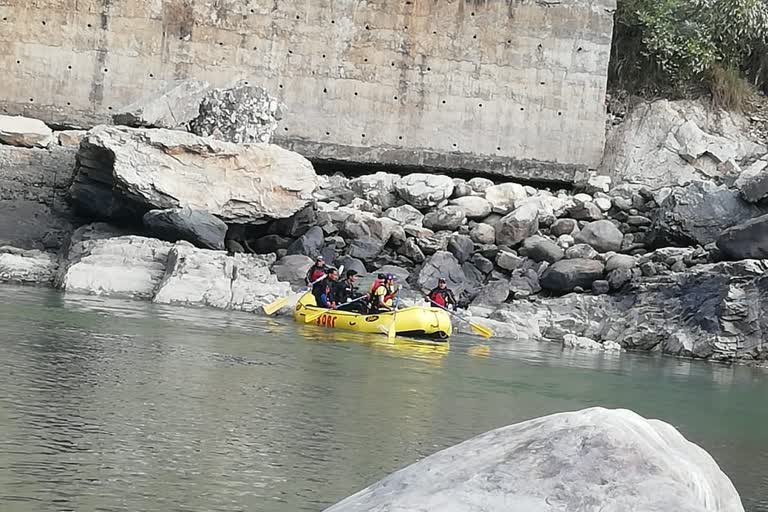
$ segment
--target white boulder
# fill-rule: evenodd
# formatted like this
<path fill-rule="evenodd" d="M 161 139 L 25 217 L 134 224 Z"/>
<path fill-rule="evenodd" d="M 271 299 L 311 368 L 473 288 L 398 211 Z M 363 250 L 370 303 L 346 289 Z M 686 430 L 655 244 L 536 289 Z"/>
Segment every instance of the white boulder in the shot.
<path fill-rule="evenodd" d="M 0 115 L 0 143 L 16 146 L 35 148 L 47 148 L 53 140 L 53 132 L 46 124 L 39 120 L 20 116 L 16 116 Z"/>

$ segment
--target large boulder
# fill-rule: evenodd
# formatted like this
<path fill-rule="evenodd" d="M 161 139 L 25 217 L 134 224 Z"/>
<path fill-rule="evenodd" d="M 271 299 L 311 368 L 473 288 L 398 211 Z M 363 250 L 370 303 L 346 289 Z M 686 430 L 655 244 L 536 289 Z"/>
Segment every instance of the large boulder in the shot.
<path fill-rule="evenodd" d="M 447 248 L 457 259 L 460 263 L 464 263 L 471 257 L 474 250 L 474 244 L 469 236 L 456 234 L 449 239 Z"/>
<path fill-rule="evenodd" d="M 336 264 L 338 268 L 344 267 L 344 272 L 351 270 L 355 270 L 358 274 L 362 276 L 366 275 L 367 271 L 366 267 L 363 262 L 359 259 L 347 256 L 343 256 L 337 259 Z"/>
<path fill-rule="evenodd" d="M 538 213 L 537 205 L 531 204 L 526 204 L 505 216 L 501 219 L 496 227 L 496 243 L 500 245 L 515 246 L 527 238 L 535 234 L 539 230 Z"/>
<path fill-rule="evenodd" d="M 238 145 L 200 137 L 180 131 L 99 126 L 90 131 L 81 144 L 76 175 L 69 192 L 79 210 L 98 218 L 135 218 L 137 212 L 143 215 L 147 210 L 186 207 L 205 210 L 229 223 L 261 223 L 274 219 L 289 217 L 309 204 L 317 182 L 317 177 L 309 161 L 297 154 L 273 145 L 263 144 Z"/>
<path fill-rule="evenodd" d="M 655 244 L 659 246 L 670 245 L 704 245 L 714 242 L 725 229 L 744 222 L 762 212 L 757 207 L 742 200 L 737 191 L 708 182 L 697 181 L 685 187 L 675 188 L 661 203 L 658 209 L 651 229 Z"/>
<path fill-rule="evenodd" d="M 143 98 L 121 109 L 117 114 L 113 115 L 113 123 L 117 125 L 124 125 L 134 127 L 147 127 L 188 130 L 189 122 L 200 115 L 200 105 L 211 85 L 204 81 L 185 79 L 170 82 L 163 90 Z"/>
<path fill-rule="evenodd" d="M 558 292 L 572 292 L 577 286 L 585 289 L 589 289 L 595 280 L 603 279 L 604 267 L 603 263 L 597 260 L 581 259 L 563 259 L 548 267 L 542 276 L 540 281 L 543 288 Z"/>
<path fill-rule="evenodd" d="M 343 512 L 384 511 L 390 512 L 439 511 L 443 512 L 508 511 L 540 512 L 601 510 L 607 512 L 641 511 L 716 512 L 744 512 L 741 500 L 732 483 L 706 451 L 685 439 L 673 426 L 658 420 L 648 420 L 631 411 L 593 408 L 575 412 L 560 413 L 493 430 L 430 456 L 389 476 L 331 507 L 325 512 Z"/>
<path fill-rule="evenodd" d="M 285 108 L 262 87 L 254 86 L 241 82 L 230 88 L 209 90 L 200 103 L 198 116 L 190 122 L 190 131 L 200 136 L 213 138 L 227 142 L 242 144 L 259 143 L 269 143 L 280 119 L 282 119 Z"/>
<path fill-rule="evenodd" d="M 742 172 L 734 184 L 740 191 L 745 200 L 755 203 L 768 198 L 768 156 L 754 163 Z"/>
<path fill-rule="evenodd" d="M 665 187 L 686 185 L 705 176 L 723 178 L 722 165 L 730 160 L 737 162 L 748 161 L 765 153 L 765 146 L 750 142 L 746 134 L 750 122 L 742 115 L 726 111 L 720 111 L 713 115 L 711 107 L 697 101 L 675 101 L 662 100 L 649 103 L 638 103 L 622 123 L 612 130 L 607 139 L 603 161 L 599 170 L 601 174 L 613 177 L 613 183 L 633 183 L 646 186 L 654 190 Z"/>
<path fill-rule="evenodd" d="M 541 291 L 540 279 L 536 271 L 529 268 L 518 268 L 513 270 L 508 284 L 510 292 L 516 297 L 526 297 Z"/>
<path fill-rule="evenodd" d="M 470 236 L 473 241 L 479 244 L 494 244 L 496 240 L 496 231 L 493 226 L 483 223 L 479 223 L 470 229 Z"/>
<path fill-rule="evenodd" d="M 537 262 L 545 261 L 551 263 L 561 260 L 564 256 L 564 251 L 553 241 L 537 235 L 534 235 L 524 240 L 519 252 L 521 256 L 526 256 Z"/>
<path fill-rule="evenodd" d="M 490 203 L 484 198 L 477 196 L 464 196 L 450 201 L 450 204 L 460 207 L 465 212 L 467 219 L 481 219 L 487 217 L 492 211 Z"/>
<path fill-rule="evenodd" d="M 369 237 L 352 240 L 346 248 L 346 254 L 351 257 L 359 259 L 365 262 L 371 262 L 379 256 L 385 244 L 381 240 L 374 238 Z"/>
<path fill-rule="evenodd" d="M 290 237 L 298 237 L 304 234 L 312 227 L 318 224 L 318 217 L 317 212 L 313 204 L 309 204 L 288 218 L 279 219 L 271 223 L 269 227 L 269 233 L 282 235 Z"/>
<path fill-rule="evenodd" d="M 766 214 L 730 228 L 726 229 L 717 240 L 717 246 L 720 250 L 722 255 L 727 259 L 739 260 L 744 259 L 768 259 L 768 214 Z"/>
<path fill-rule="evenodd" d="M 288 254 L 300 254 L 314 258 L 319 255 L 325 241 L 323 230 L 319 226 L 315 226 L 288 246 L 287 251 Z"/>
<path fill-rule="evenodd" d="M 356 193 L 358 198 L 364 198 L 379 206 L 384 209 L 388 209 L 395 206 L 398 200 L 397 194 L 395 190 L 395 184 L 402 178 L 398 175 L 382 172 L 378 172 L 371 175 L 366 175 L 350 180 L 349 187 Z"/>
<path fill-rule="evenodd" d="M 298 254 L 292 255 L 287 255 L 275 262 L 272 266 L 272 271 L 276 276 L 279 281 L 287 282 L 296 285 L 304 285 L 307 272 L 313 264 L 313 260 L 307 256 Z"/>
<path fill-rule="evenodd" d="M 290 284 L 280 281 L 270 271 L 270 266 L 274 261 L 274 255 L 254 255 L 238 254 L 231 257 L 222 252 L 198 249 L 183 243 L 174 246 L 169 252 L 166 272 L 152 300 L 156 303 L 185 305 L 190 306 L 206 306 L 252 312 L 280 297 L 291 293 Z"/>
<path fill-rule="evenodd" d="M 424 215 L 417 209 L 410 205 L 401 205 L 403 206 L 389 208 L 384 212 L 384 216 L 393 220 L 404 226 L 407 225 L 418 226 L 422 226 Z"/>
<path fill-rule="evenodd" d="M 186 240 L 201 248 L 224 250 L 224 241 L 227 231 L 227 226 L 224 222 L 205 211 L 192 209 L 188 208 L 176 208 L 164 210 L 151 210 L 142 217 L 144 225 L 154 237 L 171 242 Z"/>
<path fill-rule="evenodd" d="M 492 207 L 493 212 L 505 215 L 519 206 L 516 203 L 528 197 L 526 190 L 522 185 L 515 183 L 501 183 L 503 184 L 489 186 L 485 190 L 485 197 Z"/>
<path fill-rule="evenodd" d="M 73 229 L 73 218 L 57 207 L 53 208 L 35 201 L 19 199 L 17 200 L 0 200 L 0 245 L 7 245 L 27 249 L 50 250 L 56 251 L 65 244 Z"/>
<path fill-rule="evenodd" d="M 129 235 L 112 238 L 97 238 L 75 241 L 69 248 L 67 257 L 61 269 L 60 284 L 65 291 L 72 292 L 144 299 L 152 299 L 155 291 L 165 274 L 167 260 L 172 244 L 159 240 Z"/>
<path fill-rule="evenodd" d="M 423 222 L 424 227 L 437 231 L 445 230 L 450 231 L 455 230 L 464 223 L 466 217 L 463 209 L 458 206 L 447 206 L 443 208 L 440 208 L 425 215 Z"/>
<path fill-rule="evenodd" d="M 428 291 L 435 287 L 439 278 L 442 277 L 446 279 L 448 287 L 452 289 L 456 295 L 460 295 L 464 289 L 466 277 L 461 266 L 458 261 L 450 252 L 444 251 L 437 251 L 427 259 L 418 275 L 417 282 L 418 287 L 423 291 Z"/>
<path fill-rule="evenodd" d="M 29 251 L 7 246 L 0 246 L 0 282 L 49 285 L 53 284 L 58 266 L 57 258 L 55 254 L 34 250 Z"/>
<path fill-rule="evenodd" d="M 399 180 L 395 184 L 395 188 L 400 197 L 409 204 L 417 208 L 425 208 L 435 206 L 451 197 L 454 187 L 453 180 L 449 177 L 441 175 L 414 173 L 406 176 Z"/>
<path fill-rule="evenodd" d="M 46 148 L 53 142 L 53 132 L 47 125 L 40 120 L 18 116 L 0 115 L 0 143 L 16 146 L 34 148 Z"/>
<path fill-rule="evenodd" d="M 478 306 L 497 306 L 504 303 L 510 295 L 510 286 L 508 281 L 502 280 L 497 280 L 495 281 L 491 281 L 484 286 L 482 288 L 473 301 L 471 305 Z"/>
<path fill-rule="evenodd" d="M 611 221 L 605 220 L 597 220 L 586 224 L 582 230 L 574 236 L 574 240 L 578 243 L 587 244 L 599 252 L 602 253 L 614 251 L 620 251 L 623 238 L 622 232 Z"/>

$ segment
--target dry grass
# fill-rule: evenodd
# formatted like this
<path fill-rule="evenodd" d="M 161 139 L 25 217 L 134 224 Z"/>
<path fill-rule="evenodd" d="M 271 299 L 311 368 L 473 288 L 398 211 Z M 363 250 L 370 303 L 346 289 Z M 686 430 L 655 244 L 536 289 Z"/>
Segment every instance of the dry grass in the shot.
<path fill-rule="evenodd" d="M 739 70 L 719 66 L 715 66 L 709 72 L 706 78 L 714 108 L 721 108 L 733 111 L 742 112 L 746 110 L 748 102 L 756 92 L 754 88 L 745 80 Z"/>

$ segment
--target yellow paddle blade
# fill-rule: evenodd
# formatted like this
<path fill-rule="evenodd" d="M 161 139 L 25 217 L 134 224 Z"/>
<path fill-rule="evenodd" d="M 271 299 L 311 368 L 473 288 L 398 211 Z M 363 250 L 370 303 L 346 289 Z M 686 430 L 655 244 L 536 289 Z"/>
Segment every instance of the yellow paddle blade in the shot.
<path fill-rule="evenodd" d="M 306 314 L 304 319 L 305 323 L 312 323 L 314 322 L 323 315 L 323 314 L 327 312 L 324 310 L 320 310 L 322 311 L 315 312 L 311 312 Z"/>
<path fill-rule="evenodd" d="M 489 328 L 480 325 L 475 323 L 470 323 L 470 327 L 478 334 L 486 338 L 489 338 L 493 336 L 493 331 Z"/>
<path fill-rule="evenodd" d="M 269 304 L 263 306 L 263 310 L 267 315 L 271 315 L 284 307 L 288 302 L 288 297 L 282 297 Z"/>
<path fill-rule="evenodd" d="M 490 353 L 490 347 L 483 345 L 478 346 L 474 346 L 467 350 L 470 355 L 481 357 L 487 357 Z"/>

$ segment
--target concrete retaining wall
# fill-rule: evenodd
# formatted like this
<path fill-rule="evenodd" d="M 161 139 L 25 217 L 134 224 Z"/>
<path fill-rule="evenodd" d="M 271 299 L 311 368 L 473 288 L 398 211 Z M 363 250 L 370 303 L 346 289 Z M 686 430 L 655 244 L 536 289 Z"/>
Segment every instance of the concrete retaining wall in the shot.
<path fill-rule="evenodd" d="M 604 146 L 604 100 L 615 0 L 307 0 L 295 1 L 215 0 L 0 0 L 0 64 L 3 70 L 0 112 L 37 116 L 47 121 L 90 125 L 107 121 L 118 108 L 161 88 L 170 80 L 194 76 L 220 86 L 240 78 L 265 86 L 287 104 L 290 110 L 279 129 L 278 142 L 318 159 L 472 170 L 526 179 L 571 181 L 576 170 L 598 166 Z"/>

